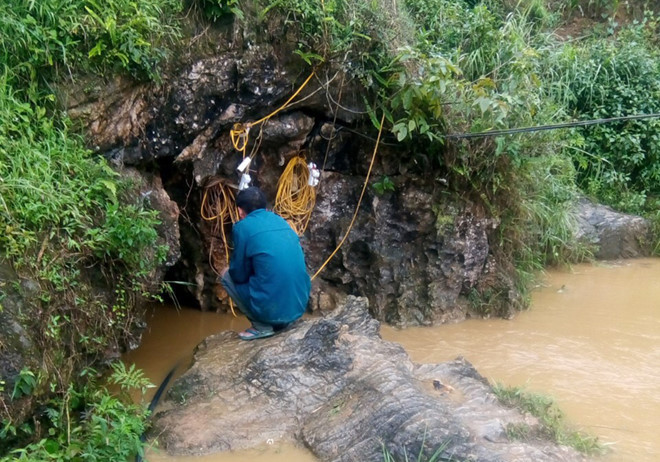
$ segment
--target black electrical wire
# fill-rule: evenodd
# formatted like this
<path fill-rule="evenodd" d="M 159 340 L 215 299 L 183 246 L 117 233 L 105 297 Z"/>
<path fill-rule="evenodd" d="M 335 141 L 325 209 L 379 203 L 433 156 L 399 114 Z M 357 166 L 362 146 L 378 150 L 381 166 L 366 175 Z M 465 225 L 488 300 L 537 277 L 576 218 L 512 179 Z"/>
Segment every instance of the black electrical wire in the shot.
<path fill-rule="evenodd" d="M 178 362 L 170 371 L 164 379 L 158 388 L 152 399 L 148 408 L 149 413 L 152 414 L 162 395 L 164 391 L 179 365 Z M 141 454 L 136 454 L 135 458 L 135 462 L 143 462 L 143 458 Z M 146 435 L 144 432 L 140 437 L 140 440 L 143 444 L 146 440 Z"/>
<path fill-rule="evenodd" d="M 660 113 L 654 113 L 652 114 L 641 114 L 626 116 L 580 121 L 557 124 L 518 128 L 506 129 L 472 133 L 460 133 L 441 135 L 440 136 L 445 138 L 460 139 L 467 139 L 481 137 L 488 137 L 530 132 L 551 130 L 601 124 L 606 123 L 629 120 L 639 120 L 643 119 L 656 118 L 660 117 Z"/>

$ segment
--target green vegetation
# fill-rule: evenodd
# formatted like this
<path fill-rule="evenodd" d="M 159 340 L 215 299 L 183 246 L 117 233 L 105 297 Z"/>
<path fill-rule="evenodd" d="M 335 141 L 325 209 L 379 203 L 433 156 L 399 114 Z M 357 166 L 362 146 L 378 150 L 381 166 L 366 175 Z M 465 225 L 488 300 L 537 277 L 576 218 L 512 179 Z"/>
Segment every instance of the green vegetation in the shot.
<path fill-rule="evenodd" d="M 70 385 L 65 394 L 50 401 L 43 410 L 49 428 L 47 436 L 22 448 L 11 451 L 11 455 L 0 458 L 2 462 L 13 460 L 24 461 L 95 461 L 128 460 L 138 454 L 143 456 L 143 445 L 139 438 L 145 430 L 145 422 L 148 412 L 145 406 L 140 404 L 132 404 L 128 391 L 134 389 L 140 389 L 143 394 L 150 385 L 139 370 L 135 370 L 133 366 L 127 369 L 121 362 L 112 365 L 112 373 L 107 381 L 119 391 L 109 391 L 107 387 L 97 383 L 97 374 L 92 370 L 84 370 L 82 375 L 88 380 L 80 389 Z"/>
<path fill-rule="evenodd" d="M 285 47 L 293 37 L 296 54 L 307 64 L 340 66 L 347 79 L 362 83 L 373 126 L 384 112 L 391 135 L 400 145 L 400 162 L 412 167 L 421 159 L 426 177 L 447 187 L 498 221 L 488 240 L 503 275 L 515 274 L 514 282 L 523 294 L 538 268 L 589 258 L 590 250 L 575 240 L 575 219 L 569 210 L 581 193 L 623 210 L 654 218 L 659 252 L 660 243 L 660 120 L 626 121 L 558 131 L 475 138 L 447 136 L 562 122 L 660 112 L 660 50 L 658 17 L 635 3 L 625 5 L 624 21 L 614 17 L 624 6 L 613 0 L 583 0 L 515 2 L 439 0 L 255 0 L 251 1 L 225 0 L 7 0 L 0 7 L 0 265 L 8 265 L 30 289 L 18 282 L 0 285 L 0 312 L 8 296 L 22 298 L 22 321 L 41 363 L 28 365 L 15 379 L 0 379 L 0 452 L 24 443 L 45 459 L 78 460 L 83 441 L 95 442 L 111 421 L 131 420 L 113 437 L 127 442 L 112 455 L 99 445 L 86 449 L 89 458 L 118 459 L 137 449 L 143 409 L 120 403 L 79 372 L 127 343 L 136 319 L 135 302 L 154 289 L 147 282 L 167 250 L 157 245 L 158 216 L 135 197 L 135 185 L 121 178 L 102 159 L 89 152 L 59 110 L 52 88 L 58 81 L 92 73 L 108 78 L 119 73 L 139 79 L 158 79 L 158 67 L 180 34 L 177 21 L 184 6 L 199 11 L 213 24 L 234 20 L 250 38 L 264 23 L 277 22 L 278 36 L 270 38 Z M 581 12 L 609 19 L 581 32 L 582 39 L 564 40 L 549 32 Z M 506 302 L 508 291 L 498 287 L 470 293 L 469 300 L 475 308 L 490 315 Z M 385 175 L 372 184 L 378 194 L 393 190 L 395 183 Z M 51 403 L 30 423 L 28 419 L 38 402 Z M 438 232 L 453 223 L 438 211 Z M 115 371 L 139 385 L 134 371 Z M 65 440 L 73 452 L 65 454 Z M 511 430 L 524 435 L 524 427 Z"/>
<path fill-rule="evenodd" d="M 144 410 L 106 392 L 89 374 L 81 376 L 78 371 L 107 359 L 110 351 L 121 351 L 136 332 L 136 301 L 158 288 L 150 285 L 154 270 L 168 251 L 157 243 L 158 212 L 145 208 L 135 193 L 137 184 L 122 179 L 103 159 L 91 153 L 58 109 L 50 85 L 62 78 L 72 78 L 81 73 L 106 73 L 123 72 L 138 78 L 156 78 L 156 65 L 165 55 L 164 45 L 177 34 L 168 17 L 178 7 L 179 1 L 134 1 L 114 0 L 100 4 L 92 0 L 43 2 L 12 0 L 0 5 L 0 262 L 19 278 L 0 287 L 0 299 L 19 300 L 17 318 L 27 335 L 29 362 L 16 378 L 3 379 L 0 394 L 0 454 L 22 444 L 31 444 L 15 453 L 25 460 L 119 460 L 138 449 Z M 116 369 L 114 378 L 142 383 L 135 372 Z M 116 438 L 117 445 L 104 447 L 105 438 Z M 118 425 L 117 434 L 108 426 Z"/>
<path fill-rule="evenodd" d="M 235 16 L 242 19 L 244 17 L 238 0 L 197 0 L 196 5 L 202 12 L 204 16 L 214 22 L 221 20 L 230 16 Z"/>
<path fill-rule="evenodd" d="M 493 389 L 501 402 L 508 406 L 517 408 L 532 415 L 539 420 L 541 435 L 554 439 L 557 443 L 572 447 L 585 454 L 592 455 L 604 453 L 604 448 L 597 438 L 572 429 L 567 426 L 564 415 L 553 400 L 549 397 L 527 392 L 519 387 L 506 387 L 500 384 L 496 384 Z M 529 439 L 537 436 L 530 427 L 524 424 L 510 426 L 507 430 L 509 438 L 522 440 Z"/>
<path fill-rule="evenodd" d="M 19 315 L 34 350 L 34 364 L 32 370 L 23 370 L 13 386 L 11 396 L 1 398 L 24 403 L 26 413 L 30 408 L 29 403 L 47 396 L 60 397 L 69 393 L 75 371 L 104 358 L 109 349 L 120 350 L 130 337 L 136 316 L 134 301 L 148 292 L 149 275 L 164 256 L 167 249 L 156 244 L 157 212 L 147 210 L 133 198 L 132 185 L 120 179 L 104 160 L 94 156 L 83 147 L 82 140 L 72 134 L 64 121 L 47 116 L 46 109 L 20 99 L 22 93 L 11 89 L 5 73 L 5 84 L 0 89 L 0 204 L 3 212 L 0 216 L 0 261 L 10 264 L 20 279 L 29 281 L 37 289 L 26 291 L 21 285 L 5 286 L 2 291 L 21 298 L 22 306 Z M 29 435 L 34 429 L 20 425 L 20 412 L 13 418 L 2 412 L 3 443 Z"/>
<path fill-rule="evenodd" d="M 425 446 L 425 441 L 426 435 L 424 435 L 417 455 L 413 454 L 409 455 L 404 446 L 404 451 L 403 458 L 398 459 L 389 451 L 384 443 L 382 444 L 383 462 L 460 462 L 451 455 L 445 455 L 449 443 L 444 443 L 430 452 Z"/>
<path fill-rule="evenodd" d="M 373 85 L 373 79 L 380 76 L 370 74 L 369 70 L 381 65 L 397 53 L 399 48 L 407 44 L 408 39 L 412 34 L 412 23 L 408 22 L 400 3 L 383 0 L 356 1 L 352 0 L 325 0 L 321 1 L 307 0 L 255 0 L 252 5 L 259 21 L 267 21 L 277 18 L 281 23 L 282 35 L 290 35 L 297 38 L 297 52 L 307 63 L 338 62 L 353 77 L 359 78 L 368 89 Z"/>
<path fill-rule="evenodd" d="M 374 190 L 375 190 L 377 194 L 382 195 L 389 191 L 394 191 L 396 188 L 395 184 L 392 181 L 388 176 L 384 176 L 378 180 L 379 181 L 374 182 L 372 186 Z"/>
<path fill-rule="evenodd" d="M 118 71 L 124 71 L 140 78 L 154 78 L 157 74 L 157 65 L 165 57 L 168 43 L 178 35 L 175 24 L 171 23 L 172 14 L 180 9 L 180 2 L 176 0 L 53 0 L 45 1 L 23 0 L 7 0 L 0 5 L 0 62 L 26 86 L 38 79 L 43 84 L 58 75 L 65 76 L 80 72 L 91 71 L 109 74 Z"/>
<path fill-rule="evenodd" d="M 561 102 L 569 115 L 578 120 L 660 113 L 660 52 L 654 32 L 658 27 L 657 20 L 650 12 L 643 20 L 622 28 L 611 23 L 611 32 L 620 29 L 616 35 L 610 38 L 595 36 L 584 43 L 565 45 L 549 54 L 547 78 L 552 84 L 549 95 Z M 660 118 L 645 120 L 635 120 L 590 126 L 578 129 L 565 148 L 578 168 L 578 182 L 585 192 L 618 209 L 635 213 L 658 211 L 660 187 Z"/>

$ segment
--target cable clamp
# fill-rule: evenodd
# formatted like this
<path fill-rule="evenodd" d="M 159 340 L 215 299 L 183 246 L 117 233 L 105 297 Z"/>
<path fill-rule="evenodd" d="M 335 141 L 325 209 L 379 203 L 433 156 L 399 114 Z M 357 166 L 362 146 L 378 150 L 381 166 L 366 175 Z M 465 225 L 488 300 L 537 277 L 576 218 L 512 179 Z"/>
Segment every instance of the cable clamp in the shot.
<path fill-rule="evenodd" d="M 247 169 L 249 169 L 250 164 L 252 160 L 251 157 L 245 157 L 238 166 L 237 168 L 238 172 L 243 173 L 245 173 Z"/>
<path fill-rule="evenodd" d="M 311 162 L 307 165 L 307 166 L 309 170 L 309 174 L 308 185 L 314 187 L 316 187 L 319 183 L 320 175 L 320 171 L 317 167 L 315 163 Z"/>
<path fill-rule="evenodd" d="M 249 174 L 244 172 L 241 176 L 240 182 L 238 188 L 239 191 L 246 189 L 250 186 L 251 178 Z"/>

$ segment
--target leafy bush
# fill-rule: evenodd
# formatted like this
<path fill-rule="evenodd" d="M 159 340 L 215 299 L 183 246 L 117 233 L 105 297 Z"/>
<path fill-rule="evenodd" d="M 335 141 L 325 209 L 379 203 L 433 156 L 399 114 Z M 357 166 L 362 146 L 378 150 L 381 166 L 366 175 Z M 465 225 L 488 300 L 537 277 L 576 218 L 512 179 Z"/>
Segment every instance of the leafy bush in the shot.
<path fill-rule="evenodd" d="M 569 114 L 576 119 L 596 119 L 645 114 L 660 113 L 660 52 L 653 43 L 657 20 L 650 14 L 645 21 L 625 28 L 615 37 L 608 39 L 597 37 L 586 43 L 566 45 L 548 58 L 549 95 L 564 103 Z M 641 120 L 633 120 L 596 125 L 578 129 L 567 145 L 567 154 L 572 157 L 578 169 L 578 181 L 585 191 L 602 201 L 621 210 L 637 213 L 655 210 L 655 200 L 660 194 L 660 118 Z"/>
<path fill-rule="evenodd" d="M 36 289 L 24 292 L 21 285 L 3 285 L 2 291 L 17 290 L 22 298 L 21 323 L 28 334 L 31 345 L 35 348 L 32 369 L 41 371 L 37 375 L 23 374 L 16 381 L 12 395 L 0 394 L 0 418 L 3 428 L 18 428 L 13 436 L 3 437 L 0 451 L 15 438 L 19 440 L 32 434 L 30 427 L 21 425 L 21 415 L 9 414 L 9 405 L 24 400 L 29 402 L 51 396 L 56 398 L 69 395 L 75 371 L 106 356 L 108 349 L 120 350 L 133 335 L 136 318 L 135 301 L 151 290 L 149 277 L 164 257 L 166 249 L 158 245 L 155 227 L 159 222 L 157 211 L 147 210 L 132 197 L 132 183 L 120 179 L 103 158 L 93 155 L 69 129 L 66 120 L 53 118 L 27 94 L 31 90 L 15 91 L 7 82 L 11 80 L 6 72 L 0 90 L 0 227 L 0 261 L 10 265 L 21 280 L 29 280 Z"/>
<path fill-rule="evenodd" d="M 23 0 L 8 0 L 0 3 L 0 47 L 2 54 L 0 61 L 4 63 L 25 83 L 39 77 L 46 80 L 55 73 L 89 70 L 104 72 L 124 71 L 141 78 L 153 78 L 157 76 L 156 66 L 164 57 L 166 49 L 162 45 L 177 35 L 177 31 L 171 22 L 172 14 L 180 9 L 180 0 L 72 0 L 51 0 L 45 1 Z"/>
<path fill-rule="evenodd" d="M 43 411 L 48 425 L 48 436 L 23 448 L 13 450 L 10 456 L 0 457 L 0 462 L 19 461 L 95 461 L 128 460 L 138 454 L 143 456 L 143 445 L 140 439 L 145 430 L 145 422 L 148 415 L 147 407 L 143 404 L 134 404 L 129 394 L 130 389 L 141 389 L 142 395 L 150 384 L 143 374 L 133 366 L 126 368 L 123 363 L 114 363 L 108 382 L 120 390 L 110 392 L 107 387 L 98 385 L 96 373 L 92 370 L 84 370 L 82 375 L 88 380 L 79 390 L 71 384 L 63 396 L 50 401 Z"/>

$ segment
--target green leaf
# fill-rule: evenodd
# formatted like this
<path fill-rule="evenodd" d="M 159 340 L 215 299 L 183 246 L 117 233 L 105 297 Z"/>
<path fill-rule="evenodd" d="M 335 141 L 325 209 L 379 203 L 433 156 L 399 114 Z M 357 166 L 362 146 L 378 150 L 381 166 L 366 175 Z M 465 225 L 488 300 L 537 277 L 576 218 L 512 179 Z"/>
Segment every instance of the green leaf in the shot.
<path fill-rule="evenodd" d="M 492 100 L 488 98 L 484 97 L 478 97 L 474 102 L 474 104 L 478 106 L 482 113 L 483 114 L 485 114 L 490 106 L 492 102 Z"/>
<path fill-rule="evenodd" d="M 401 122 L 396 124 L 392 127 L 392 131 L 396 136 L 398 141 L 400 142 L 404 140 L 407 136 L 408 134 L 408 129 L 405 123 Z"/>
<path fill-rule="evenodd" d="M 60 446 L 58 442 L 52 439 L 47 439 L 44 443 L 43 447 L 46 451 L 47 452 L 52 455 L 56 454 L 60 449 Z"/>
<path fill-rule="evenodd" d="M 87 57 L 92 58 L 96 56 L 100 56 L 102 55 L 105 48 L 105 44 L 100 41 L 96 43 L 96 44 L 89 52 Z"/>
<path fill-rule="evenodd" d="M 380 130 L 380 121 L 378 120 L 374 111 L 370 109 L 368 112 L 369 117 L 372 123 L 377 130 Z"/>

